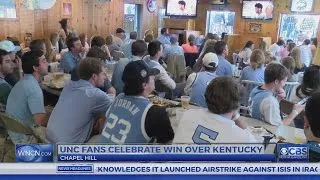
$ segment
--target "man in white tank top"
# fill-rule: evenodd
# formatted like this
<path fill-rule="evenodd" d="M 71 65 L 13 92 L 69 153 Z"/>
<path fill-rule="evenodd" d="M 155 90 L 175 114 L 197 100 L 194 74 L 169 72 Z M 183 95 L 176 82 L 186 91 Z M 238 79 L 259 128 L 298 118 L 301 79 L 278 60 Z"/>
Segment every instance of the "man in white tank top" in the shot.
<path fill-rule="evenodd" d="M 191 109 L 185 112 L 182 117 L 174 138 L 173 143 L 205 144 L 216 143 L 255 143 L 256 141 L 252 135 L 247 131 L 237 126 L 234 120 L 238 118 L 238 110 L 241 98 L 240 95 L 240 85 L 237 83 L 230 77 L 223 76 L 215 78 L 208 86 L 205 93 L 205 98 L 209 109 Z"/>

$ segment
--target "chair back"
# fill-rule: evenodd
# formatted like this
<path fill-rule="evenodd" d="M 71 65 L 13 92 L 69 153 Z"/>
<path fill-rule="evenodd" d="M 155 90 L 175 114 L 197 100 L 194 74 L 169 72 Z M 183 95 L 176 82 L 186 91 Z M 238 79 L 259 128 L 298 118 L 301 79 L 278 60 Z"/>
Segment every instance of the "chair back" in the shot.
<path fill-rule="evenodd" d="M 186 67 L 191 67 L 191 68 L 193 67 L 195 63 L 197 58 L 198 58 L 198 53 L 184 53 L 186 63 Z"/>
<path fill-rule="evenodd" d="M 244 89 L 241 101 L 241 106 L 248 107 L 249 105 L 249 97 L 251 92 L 254 88 L 263 84 L 262 82 L 258 82 L 246 80 L 242 80 L 241 83 L 244 88 Z"/>
<path fill-rule="evenodd" d="M 33 133 L 31 129 L 32 128 L 30 128 L 24 124 L 13 118 L 8 115 L 9 114 L 4 113 L 0 113 L 0 119 L 3 123 L 5 125 L 6 129 L 16 133 L 30 135 L 34 134 Z"/>
<path fill-rule="evenodd" d="M 121 59 L 119 58 L 124 58 L 125 56 L 123 52 L 119 51 L 115 51 L 117 50 L 113 51 L 111 55 L 113 58 L 113 60 L 118 61 Z"/>
<path fill-rule="evenodd" d="M 286 93 L 286 98 L 284 99 L 289 100 L 290 100 L 292 93 L 293 89 L 298 86 L 299 86 L 300 83 L 296 82 L 286 82 L 284 87 L 283 87 Z"/>
<path fill-rule="evenodd" d="M 167 58 L 167 70 L 173 77 L 177 83 L 184 82 L 186 78 L 186 66 L 185 59 L 184 55 L 172 55 Z"/>
<path fill-rule="evenodd" d="M 31 135 L 35 137 L 39 143 L 50 143 L 50 141 L 46 139 L 45 134 L 46 128 L 41 126 L 37 127 L 29 127 L 21 122 L 9 116 L 8 114 L 4 113 L 0 113 L 0 122 L 2 122 L 7 130 L 20 134 Z"/>
<path fill-rule="evenodd" d="M 237 53 L 233 53 L 232 56 L 233 60 L 233 64 L 235 64 L 235 66 L 238 61 L 239 57 Z"/>

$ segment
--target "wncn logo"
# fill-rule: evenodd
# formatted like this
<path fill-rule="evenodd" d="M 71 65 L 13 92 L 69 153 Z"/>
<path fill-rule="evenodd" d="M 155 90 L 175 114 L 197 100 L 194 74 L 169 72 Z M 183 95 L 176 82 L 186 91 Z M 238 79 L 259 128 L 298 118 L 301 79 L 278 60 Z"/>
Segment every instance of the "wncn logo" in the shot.
<path fill-rule="evenodd" d="M 53 162 L 53 145 L 51 144 L 39 145 L 41 144 L 27 144 L 23 145 L 21 144 L 17 144 L 16 147 L 16 151 L 15 153 L 17 162 Z"/>
<path fill-rule="evenodd" d="M 293 162 L 291 161 L 307 162 L 308 160 L 308 149 L 307 145 L 299 144 L 278 144 L 278 158 L 279 162 Z"/>

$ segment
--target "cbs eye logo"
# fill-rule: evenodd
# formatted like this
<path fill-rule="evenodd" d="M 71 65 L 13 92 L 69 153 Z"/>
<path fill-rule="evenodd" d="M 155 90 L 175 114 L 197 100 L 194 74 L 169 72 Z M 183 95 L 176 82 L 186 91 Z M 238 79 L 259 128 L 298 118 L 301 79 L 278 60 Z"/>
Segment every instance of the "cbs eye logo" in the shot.
<path fill-rule="evenodd" d="M 281 148 L 280 150 L 280 154 L 283 155 L 287 155 L 288 153 L 288 149 L 286 148 Z"/>

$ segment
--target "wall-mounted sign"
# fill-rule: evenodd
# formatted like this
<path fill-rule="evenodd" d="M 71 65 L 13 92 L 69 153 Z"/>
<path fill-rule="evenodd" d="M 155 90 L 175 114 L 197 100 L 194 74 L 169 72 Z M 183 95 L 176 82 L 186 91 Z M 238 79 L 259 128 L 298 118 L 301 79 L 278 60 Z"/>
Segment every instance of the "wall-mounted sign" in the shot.
<path fill-rule="evenodd" d="M 249 32 L 252 33 L 261 33 L 262 28 L 262 24 L 256 23 L 249 23 Z"/>
<path fill-rule="evenodd" d="M 72 17 L 72 3 L 70 2 L 63 2 L 62 5 L 62 10 L 61 10 L 62 12 L 62 16 L 67 18 Z"/>
<path fill-rule="evenodd" d="M 156 8 L 157 8 L 156 1 L 157 0 L 147 0 L 147 7 L 148 11 L 152 13 L 155 12 Z"/>
<path fill-rule="evenodd" d="M 291 7 L 291 11 L 296 12 L 308 12 L 312 11 L 313 5 L 313 0 L 292 0 Z"/>

